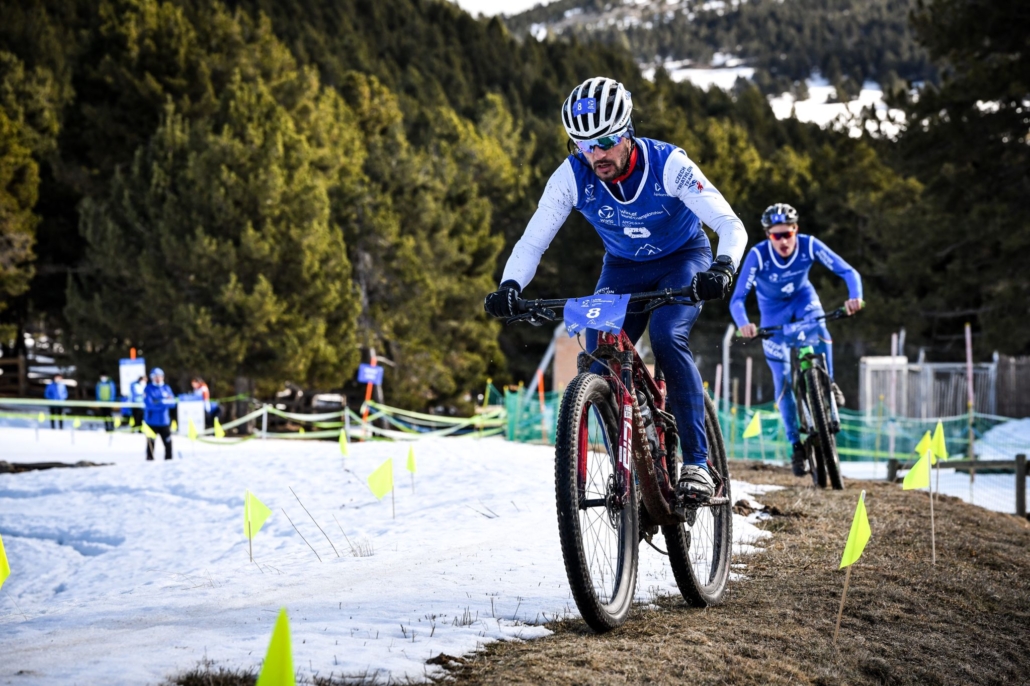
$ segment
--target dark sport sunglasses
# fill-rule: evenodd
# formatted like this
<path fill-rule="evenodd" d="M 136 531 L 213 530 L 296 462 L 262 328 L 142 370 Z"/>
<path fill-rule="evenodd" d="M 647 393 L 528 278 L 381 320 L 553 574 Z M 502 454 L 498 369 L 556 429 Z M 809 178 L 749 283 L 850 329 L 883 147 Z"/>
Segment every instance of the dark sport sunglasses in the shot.
<path fill-rule="evenodd" d="M 767 233 L 767 236 L 772 240 L 786 240 L 792 237 L 797 233 L 797 229 L 772 233 Z"/>

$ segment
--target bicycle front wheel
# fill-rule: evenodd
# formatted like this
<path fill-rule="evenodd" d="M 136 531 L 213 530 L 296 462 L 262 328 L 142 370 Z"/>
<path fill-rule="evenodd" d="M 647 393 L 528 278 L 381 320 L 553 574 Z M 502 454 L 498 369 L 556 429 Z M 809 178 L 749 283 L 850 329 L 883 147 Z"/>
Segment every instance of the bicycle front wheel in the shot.
<path fill-rule="evenodd" d="M 815 426 L 818 443 L 816 447 L 821 457 L 819 461 L 832 488 L 836 490 L 842 490 L 844 486 L 841 472 L 835 437 L 830 424 L 827 396 L 829 390 L 824 383 L 825 376 L 820 369 L 812 368 L 806 372 L 806 388 L 809 406 Z"/>
<path fill-rule="evenodd" d="M 684 599 L 693 606 L 704 607 L 717 604 L 721 601 L 728 579 L 732 548 L 732 502 L 729 473 L 724 443 L 714 402 L 705 394 L 705 425 L 709 451 L 708 462 L 709 471 L 716 485 L 716 496 L 712 503 L 690 511 L 687 523 L 662 526 L 663 534 L 667 544 L 670 563 L 679 589 Z"/>
<path fill-rule="evenodd" d="M 576 376 L 564 393 L 557 429 L 555 469 L 557 510 L 560 539 L 567 574 L 573 597 L 583 618 L 595 631 L 603 632 L 621 625 L 628 616 L 634 595 L 637 569 L 638 541 L 637 499 L 634 479 L 630 479 L 628 496 L 621 501 L 617 470 L 619 425 L 616 403 L 608 382 L 596 374 L 584 373 Z"/>

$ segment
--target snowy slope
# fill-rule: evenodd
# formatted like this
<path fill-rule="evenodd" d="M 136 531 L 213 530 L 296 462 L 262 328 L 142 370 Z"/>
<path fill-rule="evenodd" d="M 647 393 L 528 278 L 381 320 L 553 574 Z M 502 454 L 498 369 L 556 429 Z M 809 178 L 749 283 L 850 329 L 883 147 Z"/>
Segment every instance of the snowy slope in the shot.
<path fill-rule="evenodd" d="M 279 606 L 289 608 L 296 666 L 303 675 L 378 672 L 385 676 L 418 678 L 426 673 L 425 659 L 442 652 L 459 656 L 490 640 L 539 637 L 548 631 L 537 623 L 576 611 L 565 579 L 554 514 L 552 449 L 489 439 L 454 438 L 414 443 L 419 468 L 414 494 L 404 464 L 407 446 L 385 443 L 353 445 L 350 458 L 342 459 L 335 442 L 253 441 L 231 447 L 175 443 L 184 460 L 144 463 L 142 437 L 117 435 L 112 442 L 101 432 L 61 432 L 41 431 L 0 428 L 0 459 L 15 461 L 113 461 L 113 466 L 0 475 L 0 528 L 13 572 L 0 591 L 0 683 L 156 683 L 207 658 L 222 666 L 254 668 L 260 663 Z M 641 549 L 639 600 L 676 591 L 664 558 L 645 546 Z M 248 487 L 274 511 L 254 542 L 255 564 L 250 564 L 242 528 L 243 495 Z M 389 497 L 379 503 L 363 481 L 387 456 L 395 459 L 397 519 L 391 519 Z M 735 537 L 748 548 L 767 534 L 735 516 Z M 336 545 L 339 558 L 288 489 L 293 488 Z M 373 550 L 372 556 L 352 556 L 334 515 L 355 547 Z M 282 507 L 322 558 L 320 562 L 289 523 Z M 735 498 L 764 490 L 735 484 Z"/>

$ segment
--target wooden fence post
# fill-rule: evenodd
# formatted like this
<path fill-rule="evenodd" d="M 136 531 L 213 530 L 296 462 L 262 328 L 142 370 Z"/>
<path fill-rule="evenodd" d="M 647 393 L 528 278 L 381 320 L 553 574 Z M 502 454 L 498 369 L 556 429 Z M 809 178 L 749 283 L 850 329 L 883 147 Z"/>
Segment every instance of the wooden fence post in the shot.
<path fill-rule="evenodd" d="M 897 472 L 899 467 L 899 460 L 895 458 L 889 458 L 887 465 L 887 480 L 891 483 L 895 482 L 897 476 Z"/>
<path fill-rule="evenodd" d="M 1016 488 L 1016 514 L 1021 517 L 1025 518 L 1027 514 L 1026 505 L 1026 489 L 1027 473 L 1026 454 L 1017 454 L 1015 460 L 1016 466 L 1015 470 Z"/>

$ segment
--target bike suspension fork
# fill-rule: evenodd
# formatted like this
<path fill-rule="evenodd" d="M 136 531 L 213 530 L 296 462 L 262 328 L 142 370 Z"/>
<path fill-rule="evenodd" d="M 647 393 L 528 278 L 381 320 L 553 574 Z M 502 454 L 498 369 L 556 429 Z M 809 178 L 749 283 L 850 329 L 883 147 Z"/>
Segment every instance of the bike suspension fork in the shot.
<path fill-rule="evenodd" d="M 631 470 L 633 443 L 633 408 L 635 400 L 634 396 L 633 375 L 634 353 L 630 351 L 620 352 L 621 397 L 620 401 L 621 411 L 621 425 L 618 454 L 618 479 L 619 493 L 623 503 L 627 502 L 631 483 L 632 474 Z"/>

